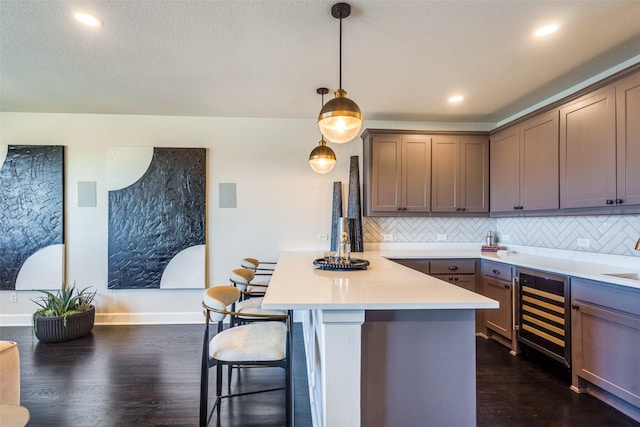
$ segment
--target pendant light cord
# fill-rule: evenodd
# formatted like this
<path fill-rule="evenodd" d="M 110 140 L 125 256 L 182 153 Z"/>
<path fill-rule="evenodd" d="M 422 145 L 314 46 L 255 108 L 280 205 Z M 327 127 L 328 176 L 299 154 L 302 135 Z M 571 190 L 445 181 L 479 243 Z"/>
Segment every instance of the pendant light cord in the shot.
<path fill-rule="evenodd" d="M 339 89 L 342 89 L 342 21 L 343 17 L 340 17 L 339 22 L 340 22 L 339 27 Z"/>

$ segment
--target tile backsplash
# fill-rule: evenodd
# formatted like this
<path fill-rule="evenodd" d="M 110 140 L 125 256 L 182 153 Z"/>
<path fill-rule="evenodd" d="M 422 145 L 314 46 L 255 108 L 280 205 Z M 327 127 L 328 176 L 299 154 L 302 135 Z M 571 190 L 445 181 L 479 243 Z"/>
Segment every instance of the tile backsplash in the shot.
<path fill-rule="evenodd" d="M 640 251 L 633 250 L 640 235 L 640 215 L 600 215 L 596 216 L 538 217 L 497 219 L 497 230 L 499 238 L 506 244 L 510 243 L 531 246 L 621 255 L 640 256 Z M 579 242 L 584 246 L 578 246 Z"/>
<path fill-rule="evenodd" d="M 385 242 L 404 243 L 430 243 L 437 242 L 458 243 L 483 242 L 489 230 L 496 232 L 496 220 L 491 218 L 432 218 L 404 217 L 400 218 L 392 217 L 365 217 L 363 223 L 364 242 L 369 243 Z M 438 240 L 438 235 L 446 236 L 445 240 Z M 385 235 L 391 240 L 384 240 Z"/>
<path fill-rule="evenodd" d="M 519 218 L 403 218 L 365 217 L 363 223 L 364 240 L 368 243 L 387 242 L 410 243 L 435 243 L 439 242 L 458 243 L 482 243 L 489 229 L 496 234 L 501 244 L 510 244 L 621 255 L 640 256 L 640 251 L 634 251 L 635 244 L 640 235 L 640 215 L 601 215 L 594 216 L 523 217 Z M 446 235 L 446 240 L 438 240 L 439 234 L 441 239 Z"/>

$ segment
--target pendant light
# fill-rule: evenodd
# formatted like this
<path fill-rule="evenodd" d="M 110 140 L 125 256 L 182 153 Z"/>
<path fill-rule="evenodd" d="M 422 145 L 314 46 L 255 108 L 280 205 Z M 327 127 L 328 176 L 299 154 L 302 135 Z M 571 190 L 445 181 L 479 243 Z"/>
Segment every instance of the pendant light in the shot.
<path fill-rule="evenodd" d="M 318 118 L 318 124 L 323 135 L 329 142 L 338 143 L 346 143 L 354 139 L 359 133 L 362 126 L 362 115 L 359 107 L 355 102 L 346 97 L 346 92 L 342 87 L 342 20 L 350 15 L 351 9 L 350 5 L 346 3 L 337 3 L 332 6 L 331 12 L 332 16 L 340 21 L 339 68 L 339 88 L 335 92 L 335 98 L 326 103 L 323 107 Z"/>
<path fill-rule="evenodd" d="M 327 146 L 323 136 L 317 147 L 312 150 L 309 157 L 309 164 L 314 171 L 322 174 L 330 172 L 334 167 L 336 163 L 336 157 L 334 152 L 331 148 Z M 330 91 L 326 88 L 318 88 L 316 92 L 322 96 L 322 105 L 324 105 L 324 95 Z"/>

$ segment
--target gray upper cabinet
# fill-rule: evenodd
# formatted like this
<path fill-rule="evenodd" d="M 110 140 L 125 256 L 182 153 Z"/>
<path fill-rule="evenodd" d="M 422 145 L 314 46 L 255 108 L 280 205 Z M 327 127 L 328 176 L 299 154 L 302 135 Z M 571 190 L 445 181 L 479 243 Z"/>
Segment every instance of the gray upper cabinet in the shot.
<path fill-rule="evenodd" d="M 432 212 L 489 212 L 489 148 L 488 139 L 483 136 L 469 136 L 437 135 L 432 138 L 432 195 L 431 208 Z"/>
<path fill-rule="evenodd" d="M 417 215 L 428 213 L 430 208 L 431 148 L 431 137 L 424 135 L 413 135 L 390 132 L 379 132 L 368 130 L 363 133 L 364 145 L 364 215 L 371 216 Z"/>
<path fill-rule="evenodd" d="M 616 135 L 615 86 L 611 85 L 579 98 L 560 109 L 560 208 L 598 207 L 616 204 Z"/>
<path fill-rule="evenodd" d="M 559 209 L 559 166 L 558 111 L 551 111 L 496 133 L 491 138 L 491 212 L 499 212 Z"/>
<path fill-rule="evenodd" d="M 520 133 L 518 125 L 504 130 L 491 136 L 491 153 L 490 160 L 491 182 L 491 212 L 497 212 L 517 210 L 520 204 L 519 195 L 519 149 Z"/>
<path fill-rule="evenodd" d="M 626 204 L 640 204 L 640 79 L 640 74 L 636 74 L 622 80 L 616 84 L 617 116 L 617 201 Z"/>

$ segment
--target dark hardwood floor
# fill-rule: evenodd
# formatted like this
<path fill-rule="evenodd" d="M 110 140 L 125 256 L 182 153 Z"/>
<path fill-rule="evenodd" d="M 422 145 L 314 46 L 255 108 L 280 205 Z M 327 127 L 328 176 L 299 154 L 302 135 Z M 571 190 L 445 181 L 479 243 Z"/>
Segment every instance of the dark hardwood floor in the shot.
<path fill-rule="evenodd" d="M 29 327 L 0 327 L 0 339 L 18 341 L 21 358 L 22 402 L 31 412 L 33 427 L 46 426 L 128 426 L 145 425 L 168 426 L 196 426 L 198 421 L 200 345 L 202 329 L 201 325 L 163 325 L 159 326 L 96 326 L 90 335 L 81 339 L 59 344 L 41 344 L 33 337 Z M 635 426 L 639 424 L 588 395 L 579 395 L 569 390 L 569 384 L 530 359 L 510 356 L 505 348 L 494 342 L 478 338 L 477 390 L 478 426 Z M 223 403 L 219 425 L 225 427 L 280 426 L 284 424 L 284 392 L 278 391 L 228 400 Z M 311 426 L 308 392 L 300 327 L 296 325 L 294 336 L 295 419 L 297 427 Z M 243 369 L 240 376 L 233 374 L 237 387 L 270 384 L 284 380 L 282 370 L 277 368 Z"/>
<path fill-rule="evenodd" d="M 200 362 L 203 325 L 155 325 L 151 326 L 95 326 L 91 334 L 77 340 L 55 344 L 42 344 L 33 336 L 29 327 L 0 327 L 0 339 L 16 341 L 20 352 L 21 368 L 21 404 L 29 409 L 31 416 L 31 426 L 81 427 L 90 426 L 198 426 Z M 284 391 L 276 391 L 231 399 L 225 399 L 221 410 L 220 425 L 226 427 L 271 427 L 284 425 Z M 294 326 L 294 391 L 296 427 L 311 426 L 308 390 L 300 325 Z M 241 386 L 272 387 L 275 381 L 284 384 L 284 371 L 280 368 L 246 369 L 238 376 L 234 371 L 234 383 L 240 378 Z M 215 393 L 214 370 L 212 370 L 210 397 Z M 210 425 L 216 425 L 215 417 Z"/>
<path fill-rule="evenodd" d="M 531 351 L 528 356 L 511 356 L 506 348 L 494 341 L 477 338 L 477 426 L 505 427 L 524 426 L 549 427 L 587 427 L 640 426 L 630 418 L 589 395 L 576 393 L 570 390 L 570 378 L 567 370 L 537 352 Z"/>

